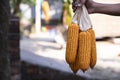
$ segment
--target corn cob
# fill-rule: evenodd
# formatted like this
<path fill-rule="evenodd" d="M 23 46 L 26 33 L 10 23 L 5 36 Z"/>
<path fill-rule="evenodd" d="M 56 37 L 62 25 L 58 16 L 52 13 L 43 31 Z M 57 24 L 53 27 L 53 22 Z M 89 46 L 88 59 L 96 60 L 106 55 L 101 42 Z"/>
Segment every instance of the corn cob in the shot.
<path fill-rule="evenodd" d="M 66 59 L 67 63 L 69 63 L 70 64 L 75 62 L 77 52 L 78 46 L 78 42 L 79 30 L 79 26 L 77 24 L 71 23 L 68 28 L 68 34 L 67 39 L 66 52 Z"/>
<path fill-rule="evenodd" d="M 79 69 L 79 66 L 77 60 L 78 50 L 77 52 L 75 62 L 71 64 L 69 64 L 71 69 L 74 73 L 75 75 Z"/>
<path fill-rule="evenodd" d="M 77 58 L 77 61 L 80 69 L 84 72 L 89 68 L 90 62 L 90 55 L 91 51 L 90 53 L 91 49 L 91 36 L 89 32 L 87 31 L 83 31 L 85 32 L 80 32 L 79 35 L 79 46 Z"/>
<path fill-rule="evenodd" d="M 72 71 L 76 74 L 79 69 L 78 63 L 76 61 L 72 64 L 70 64 L 70 67 Z"/>
<path fill-rule="evenodd" d="M 91 29 L 87 31 L 91 34 L 91 54 L 90 63 L 90 67 L 93 69 L 97 61 L 97 56 L 96 47 L 96 43 L 95 34 L 93 29 Z"/>

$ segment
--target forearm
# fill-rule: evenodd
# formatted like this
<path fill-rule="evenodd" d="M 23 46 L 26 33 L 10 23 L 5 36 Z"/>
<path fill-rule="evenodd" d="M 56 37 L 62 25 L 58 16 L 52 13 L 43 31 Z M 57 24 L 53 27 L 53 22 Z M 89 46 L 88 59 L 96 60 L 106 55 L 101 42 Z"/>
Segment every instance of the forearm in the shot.
<path fill-rule="evenodd" d="M 107 4 L 97 3 L 95 2 L 94 6 L 93 4 L 93 9 L 92 13 L 98 13 L 107 14 L 111 15 L 120 16 L 120 3 L 118 4 Z"/>

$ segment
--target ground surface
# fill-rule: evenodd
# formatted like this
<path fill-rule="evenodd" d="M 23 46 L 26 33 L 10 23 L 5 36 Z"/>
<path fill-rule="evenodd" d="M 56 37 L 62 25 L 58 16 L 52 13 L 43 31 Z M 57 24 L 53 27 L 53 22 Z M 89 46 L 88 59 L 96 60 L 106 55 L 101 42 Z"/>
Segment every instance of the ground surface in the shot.
<path fill-rule="evenodd" d="M 53 38 L 50 38 L 50 36 L 46 34 L 35 34 L 37 35 L 33 35 L 32 34 L 30 39 L 26 39 L 26 38 L 21 39 L 20 43 L 21 53 L 21 60 L 32 63 L 33 64 L 41 65 L 47 67 L 48 67 L 65 72 L 72 73 L 72 72 L 69 67 L 65 60 L 65 48 L 61 49 L 59 44 L 55 43 Z M 97 54 L 98 58 L 97 59 L 97 63 L 94 69 L 93 70 L 89 69 L 86 73 L 84 73 L 81 71 L 78 72 L 77 75 L 94 79 L 107 80 L 120 80 L 120 57 L 118 56 L 120 53 L 120 44 L 115 44 L 105 41 L 100 41 L 98 42 L 97 43 Z"/>

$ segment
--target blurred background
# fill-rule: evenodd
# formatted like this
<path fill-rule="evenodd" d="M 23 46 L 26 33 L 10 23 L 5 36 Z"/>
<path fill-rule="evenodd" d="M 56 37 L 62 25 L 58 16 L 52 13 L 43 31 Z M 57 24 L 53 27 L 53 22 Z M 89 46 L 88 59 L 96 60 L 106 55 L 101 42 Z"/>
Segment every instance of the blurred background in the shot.
<path fill-rule="evenodd" d="M 19 43 L 20 47 L 19 54 L 14 54 L 15 56 L 18 55 L 20 56 L 20 66 L 15 68 L 14 68 L 12 80 L 19 80 L 21 77 L 21 80 L 120 80 L 120 27 L 120 17 L 118 16 L 113 16 L 102 14 L 90 14 L 90 16 L 93 26 L 94 31 L 95 29 L 97 48 L 97 63 L 94 69 L 93 70 L 89 69 L 87 72 L 83 73 L 80 69 L 76 75 L 74 75 L 69 66 L 66 62 L 65 60 L 66 42 L 67 32 L 68 26 L 71 22 L 72 17 L 74 13 L 73 12 L 71 6 L 72 0 L 10 0 L 11 12 L 13 18 L 14 16 L 14 19 L 12 19 L 14 26 L 19 28 L 20 30 L 19 35 L 20 33 L 20 39 Z M 105 3 L 120 3 L 120 0 L 96 0 L 94 1 Z"/>

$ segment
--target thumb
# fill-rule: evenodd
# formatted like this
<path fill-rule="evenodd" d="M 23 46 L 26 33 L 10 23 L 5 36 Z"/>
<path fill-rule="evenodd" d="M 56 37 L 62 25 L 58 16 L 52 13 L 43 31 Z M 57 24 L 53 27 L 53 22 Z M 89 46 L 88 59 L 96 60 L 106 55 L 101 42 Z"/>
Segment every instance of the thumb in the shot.
<path fill-rule="evenodd" d="M 75 7 L 79 8 L 83 6 L 84 5 L 86 0 L 78 0 L 77 2 L 76 0 Z"/>
<path fill-rule="evenodd" d="M 79 0 L 79 2 L 81 5 L 82 7 L 86 2 L 86 0 Z"/>

